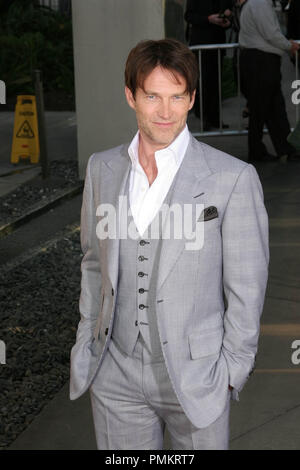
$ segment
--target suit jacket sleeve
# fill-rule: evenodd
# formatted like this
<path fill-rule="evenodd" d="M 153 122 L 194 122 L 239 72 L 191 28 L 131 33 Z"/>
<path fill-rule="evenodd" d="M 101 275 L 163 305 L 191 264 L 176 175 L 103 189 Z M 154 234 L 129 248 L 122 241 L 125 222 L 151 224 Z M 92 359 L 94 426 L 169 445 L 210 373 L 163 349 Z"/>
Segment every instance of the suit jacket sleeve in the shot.
<path fill-rule="evenodd" d="M 224 317 L 224 333 L 222 351 L 226 359 L 229 372 L 229 382 L 237 392 L 241 390 L 254 366 L 260 327 L 260 318 L 263 308 L 265 292 L 267 283 L 269 258 L 268 237 L 268 216 L 264 205 L 262 187 L 256 171 L 252 165 L 248 164 L 238 177 L 225 211 L 222 226 L 223 252 L 223 286 L 227 306 Z"/>
<path fill-rule="evenodd" d="M 96 235 L 96 208 L 94 203 L 92 181 L 92 173 L 91 169 L 94 155 L 92 155 L 89 160 L 87 165 L 81 212 L 81 245 L 83 256 L 81 264 L 81 291 L 79 303 L 79 307 L 81 319 L 78 326 L 76 342 L 86 341 L 91 339 L 100 309 L 101 297 L 100 291 L 101 289 L 101 279 L 99 251 L 99 242 Z"/>

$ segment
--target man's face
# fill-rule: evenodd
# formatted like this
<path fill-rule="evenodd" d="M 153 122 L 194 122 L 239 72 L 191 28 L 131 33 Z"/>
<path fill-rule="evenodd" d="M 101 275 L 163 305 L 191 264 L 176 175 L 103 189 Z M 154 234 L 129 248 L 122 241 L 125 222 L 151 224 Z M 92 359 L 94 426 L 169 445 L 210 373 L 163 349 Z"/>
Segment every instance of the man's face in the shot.
<path fill-rule="evenodd" d="M 135 110 L 141 138 L 157 149 L 167 147 L 178 136 L 185 126 L 188 112 L 192 107 L 195 99 L 195 91 L 192 97 L 186 92 L 186 82 L 184 78 L 177 74 L 178 82 L 170 71 L 158 66 L 147 76 L 144 82 L 144 89 L 138 88 L 134 99 L 131 91 L 126 86 L 125 93 L 129 106 Z"/>

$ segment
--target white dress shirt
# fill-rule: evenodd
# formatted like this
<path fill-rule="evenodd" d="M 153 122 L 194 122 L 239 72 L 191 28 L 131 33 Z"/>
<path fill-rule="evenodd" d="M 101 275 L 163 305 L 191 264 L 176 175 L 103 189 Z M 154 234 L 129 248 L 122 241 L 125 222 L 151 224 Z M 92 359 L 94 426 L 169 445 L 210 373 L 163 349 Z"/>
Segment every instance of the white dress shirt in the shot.
<path fill-rule="evenodd" d="M 139 131 L 137 132 L 130 145 L 128 151 L 132 164 L 130 173 L 129 192 L 129 201 L 131 212 L 139 234 L 142 236 L 158 212 L 169 190 L 178 169 L 183 159 L 189 142 L 190 136 L 187 125 L 184 129 L 168 147 L 155 152 L 155 157 L 158 173 L 150 187 L 147 176 L 140 163 L 138 158 L 139 138 Z"/>

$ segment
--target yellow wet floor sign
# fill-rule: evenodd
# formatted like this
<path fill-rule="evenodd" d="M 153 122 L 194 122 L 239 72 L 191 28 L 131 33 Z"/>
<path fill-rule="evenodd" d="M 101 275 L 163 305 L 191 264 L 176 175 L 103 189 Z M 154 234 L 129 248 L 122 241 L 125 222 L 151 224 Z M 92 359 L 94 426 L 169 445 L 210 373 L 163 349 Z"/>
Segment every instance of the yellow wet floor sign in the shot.
<path fill-rule="evenodd" d="M 34 95 L 21 95 L 17 97 L 17 102 L 15 112 L 13 139 L 11 158 L 11 163 L 18 163 L 20 158 L 30 158 L 30 163 L 38 163 L 40 150 L 39 150 L 38 127 L 37 119 L 36 100 Z"/>

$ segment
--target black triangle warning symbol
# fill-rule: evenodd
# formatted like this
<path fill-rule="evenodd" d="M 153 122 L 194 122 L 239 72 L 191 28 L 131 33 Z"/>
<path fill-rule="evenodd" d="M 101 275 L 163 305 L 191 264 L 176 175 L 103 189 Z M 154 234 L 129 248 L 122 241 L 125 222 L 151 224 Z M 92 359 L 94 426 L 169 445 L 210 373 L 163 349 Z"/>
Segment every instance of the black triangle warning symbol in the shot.
<path fill-rule="evenodd" d="M 17 133 L 16 137 L 21 138 L 34 138 L 34 134 L 32 129 L 28 121 L 26 120 L 25 120 Z"/>

